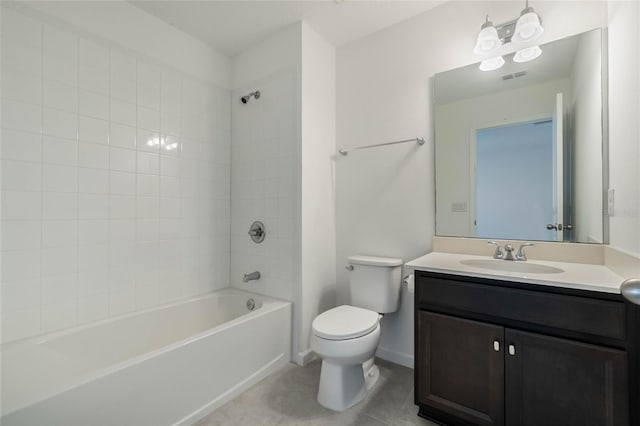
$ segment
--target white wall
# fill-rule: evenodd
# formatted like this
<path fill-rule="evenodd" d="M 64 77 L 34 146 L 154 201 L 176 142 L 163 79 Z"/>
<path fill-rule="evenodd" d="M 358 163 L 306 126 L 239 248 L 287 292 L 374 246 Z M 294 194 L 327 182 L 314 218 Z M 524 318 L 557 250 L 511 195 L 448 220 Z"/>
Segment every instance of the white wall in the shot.
<path fill-rule="evenodd" d="M 301 239 L 302 267 L 301 292 L 302 312 L 300 349 L 302 353 L 298 359 L 299 364 L 305 364 L 304 352 L 309 349 L 312 320 L 320 313 L 335 306 L 336 298 L 335 289 L 335 174 L 335 48 L 307 25 L 302 23 L 302 95 L 301 208 L 302 220 Z"/>
<path fill-rule="evenodd" d="M 640 126 L 638 118 L 640 114 L 640 34 L 638 27 L 640 20 L 640 4 L 632 1 L 611 1 L 609 5 L 609 149 L 610 166 L 609 175 L 610 180 L 609 187 L 615 190 L 615 203 L 614 214 L 610 216 L 610 245 L 614 247 L 636 255 L 640 255 Z"/>
<path fill-rule="evenodd" d="M 2 338 L 3 342 L 128 312 L 228 286 L 230 179 L 229 91 L 200 78 L 204 75 L 227 76 L 228 64 L 205 46 L 165 24 L 153 22 L 128 3 L 91 3 L 97 9 L 83 8 L 111 26 L 90 26 L 76 4 L 39 5 L 43 10 L 56 12 L 54 18 L 25 8 L 22 14 L 2 3 L 2 242 Z"/>
<path fill-rule="evenodd" d="M 310 359 L 309 342 L 312 321 L 318 313 L 335 306 L 335 227 L 334 186 L 335 120 L 335 48 L 304 23 L 297 23 L 282 30 L 232 60 L 232 140 L 232 242 L 231 285 L 271 296 L 294 301 L 294 316 L 292 358 L 302 365 Z M 267 230 L 266 240 L 258 246 L 246 236 L 249 226 L 253 220 L 262 220 Z M 238 98 L 254 90 L 261 90 L 261 98 L 242 105 Z M 258 281 L 242 283 L 242 274 L 259 270 L 263 277 Z"/>
<path fill-rule="evenodd" d="M 300 94 L 301 24 L 294 24 L 232 59 L 233 89 L 231 99 L 232 116 L 231 261 L 231 286 L 294 302 L 293 353 L 297 355 L 300 329 L 301 307 L 298 299 L 301 279 L 300 230 Z M 260 244 L 255 244 L 247 234 L 250 225 L 255 219 L 265 223 L 266 239 Z M 261 90 L 260 100 L 252 99 L 246 104 L 240 103 L 240 97 L 256 90 Z M 261 272 L 261 280 L 242 283 L 243 274 L 255 271 Z"/>
<path fill-rule="evenodd" d="M 359 252 L 413 259 L 429 251 L 434 230 L 434 181 L 430 78 L 435 73 L 477 62 L 472 50 L 479 27 L 488 12 L 494 22 L 503 22 L 518 16 L 522 4 L 515 2 L 456 1 L 441 5 L 424 14 L 339 48 L 337 54 L 337 147 L 349 147 L 421 136 L 428 139 L 426 146 L 403 145 L 356 152 L 337 161 L 337 252 L 336 269 L 339 292 L 338 304 L 348 301 L 348 278 L 343 267 L 348 256 Z M 541 43 L 606 25 L 607 7 L 605 2 L 554 2 L 537 2 L 534 6 L 544 19 L 545 31 Z M 384 317 L 379 355 L 411 366 L 413 361 L 413 297 L 403 289 L 401 311 Z"/>
<path fill-rule="evenodd" d="M 573 241 L 603 243 L 603 219 L 602 192 L 595 190 L 603 187 L 602 170 L 602 63 L 600 54 L 602 42 L 601 35 L 595 31 L 580 37 L 574 61 L 571 80 L 573 84 L 569 107 L 573 133 L 573 195 L 573 226 L 572 237 Z"/>
<path fill-rule="evenodd" d="M 58 1 L 48 2 L 35 1 L 15 2 L 29 5 L 31 9 L 44 15 L 54 17 L 71 25 L 78 31 L 108 40 L 115 44 L 152 58 L 172 67 L 178 68 L 200 79 L 225 88 L 230 86 L 230 68 L 229 59 L 223 54 L 215 51 L 200 41 L 123 0 L 111 0 L 109 1 Z"/>

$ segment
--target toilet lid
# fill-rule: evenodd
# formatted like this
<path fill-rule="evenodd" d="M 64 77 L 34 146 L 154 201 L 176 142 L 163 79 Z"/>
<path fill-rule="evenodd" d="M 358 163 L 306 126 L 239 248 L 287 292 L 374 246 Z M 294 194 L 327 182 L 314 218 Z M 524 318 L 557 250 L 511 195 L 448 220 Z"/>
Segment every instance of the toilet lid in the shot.
<path fill-rule="evenodd" d="M 315 335 L 322 338 L 332 340 L 343 340 L 356 338 L 367 334 L 374 330 L 378 325 L 379 319 L 379 314 L 373 311 L 349 305 L 342 305 L 324 312 L 315 318 L 312 323 L 312 328 Z"/>

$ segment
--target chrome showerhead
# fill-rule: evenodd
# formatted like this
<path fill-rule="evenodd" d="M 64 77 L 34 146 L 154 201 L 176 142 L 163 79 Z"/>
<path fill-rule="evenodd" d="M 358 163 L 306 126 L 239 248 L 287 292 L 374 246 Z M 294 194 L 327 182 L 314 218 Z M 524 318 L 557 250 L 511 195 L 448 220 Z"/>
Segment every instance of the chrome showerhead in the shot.
<path fill-rule="evenodd" d="M 248 102 L 252 96 L 256 99 L 259 99 L 260 97 L 260 91 L 254 91 L 249 94 L 242 97 L 241 98 L 242 103 L 244 104 L 248 103 Z"/>

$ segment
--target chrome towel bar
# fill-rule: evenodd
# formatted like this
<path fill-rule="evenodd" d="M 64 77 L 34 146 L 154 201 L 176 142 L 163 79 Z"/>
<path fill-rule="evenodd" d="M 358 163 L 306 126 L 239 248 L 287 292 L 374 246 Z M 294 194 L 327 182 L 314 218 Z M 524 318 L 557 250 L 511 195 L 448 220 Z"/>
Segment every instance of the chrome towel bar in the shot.
<path fill-rule="evenodd" d="M 424 144 L 425 140 L 420 137 L 409 139 L 403 140 L 390 142 L 378 144 L 363 146 L 337 150 L 341 155 L 346 156 L 348 152 L 357 150 L 384 146 L 405 143 L 411 142 L 415 142 L 420 146 Z"/>

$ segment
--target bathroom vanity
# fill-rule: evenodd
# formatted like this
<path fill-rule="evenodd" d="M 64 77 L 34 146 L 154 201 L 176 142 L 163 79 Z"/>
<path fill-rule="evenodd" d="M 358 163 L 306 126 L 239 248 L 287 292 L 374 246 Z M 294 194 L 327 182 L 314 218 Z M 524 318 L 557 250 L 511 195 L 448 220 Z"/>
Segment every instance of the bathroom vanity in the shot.
<path fill-rule="evenodd" d="M 557 267 L 562 273 L 528 273 L 490 270 L 469 266 L 483 259 L 479 256 L 432 253 L 407 264 L 415 269 L 415 402 L 419 407 L 419 415 L 448 425 L 640 425 L 640 307 L 625 300 L 619 293 L 620 278 L 603 266 L 550 262 L 517 262 L 523 264 Z"/>

